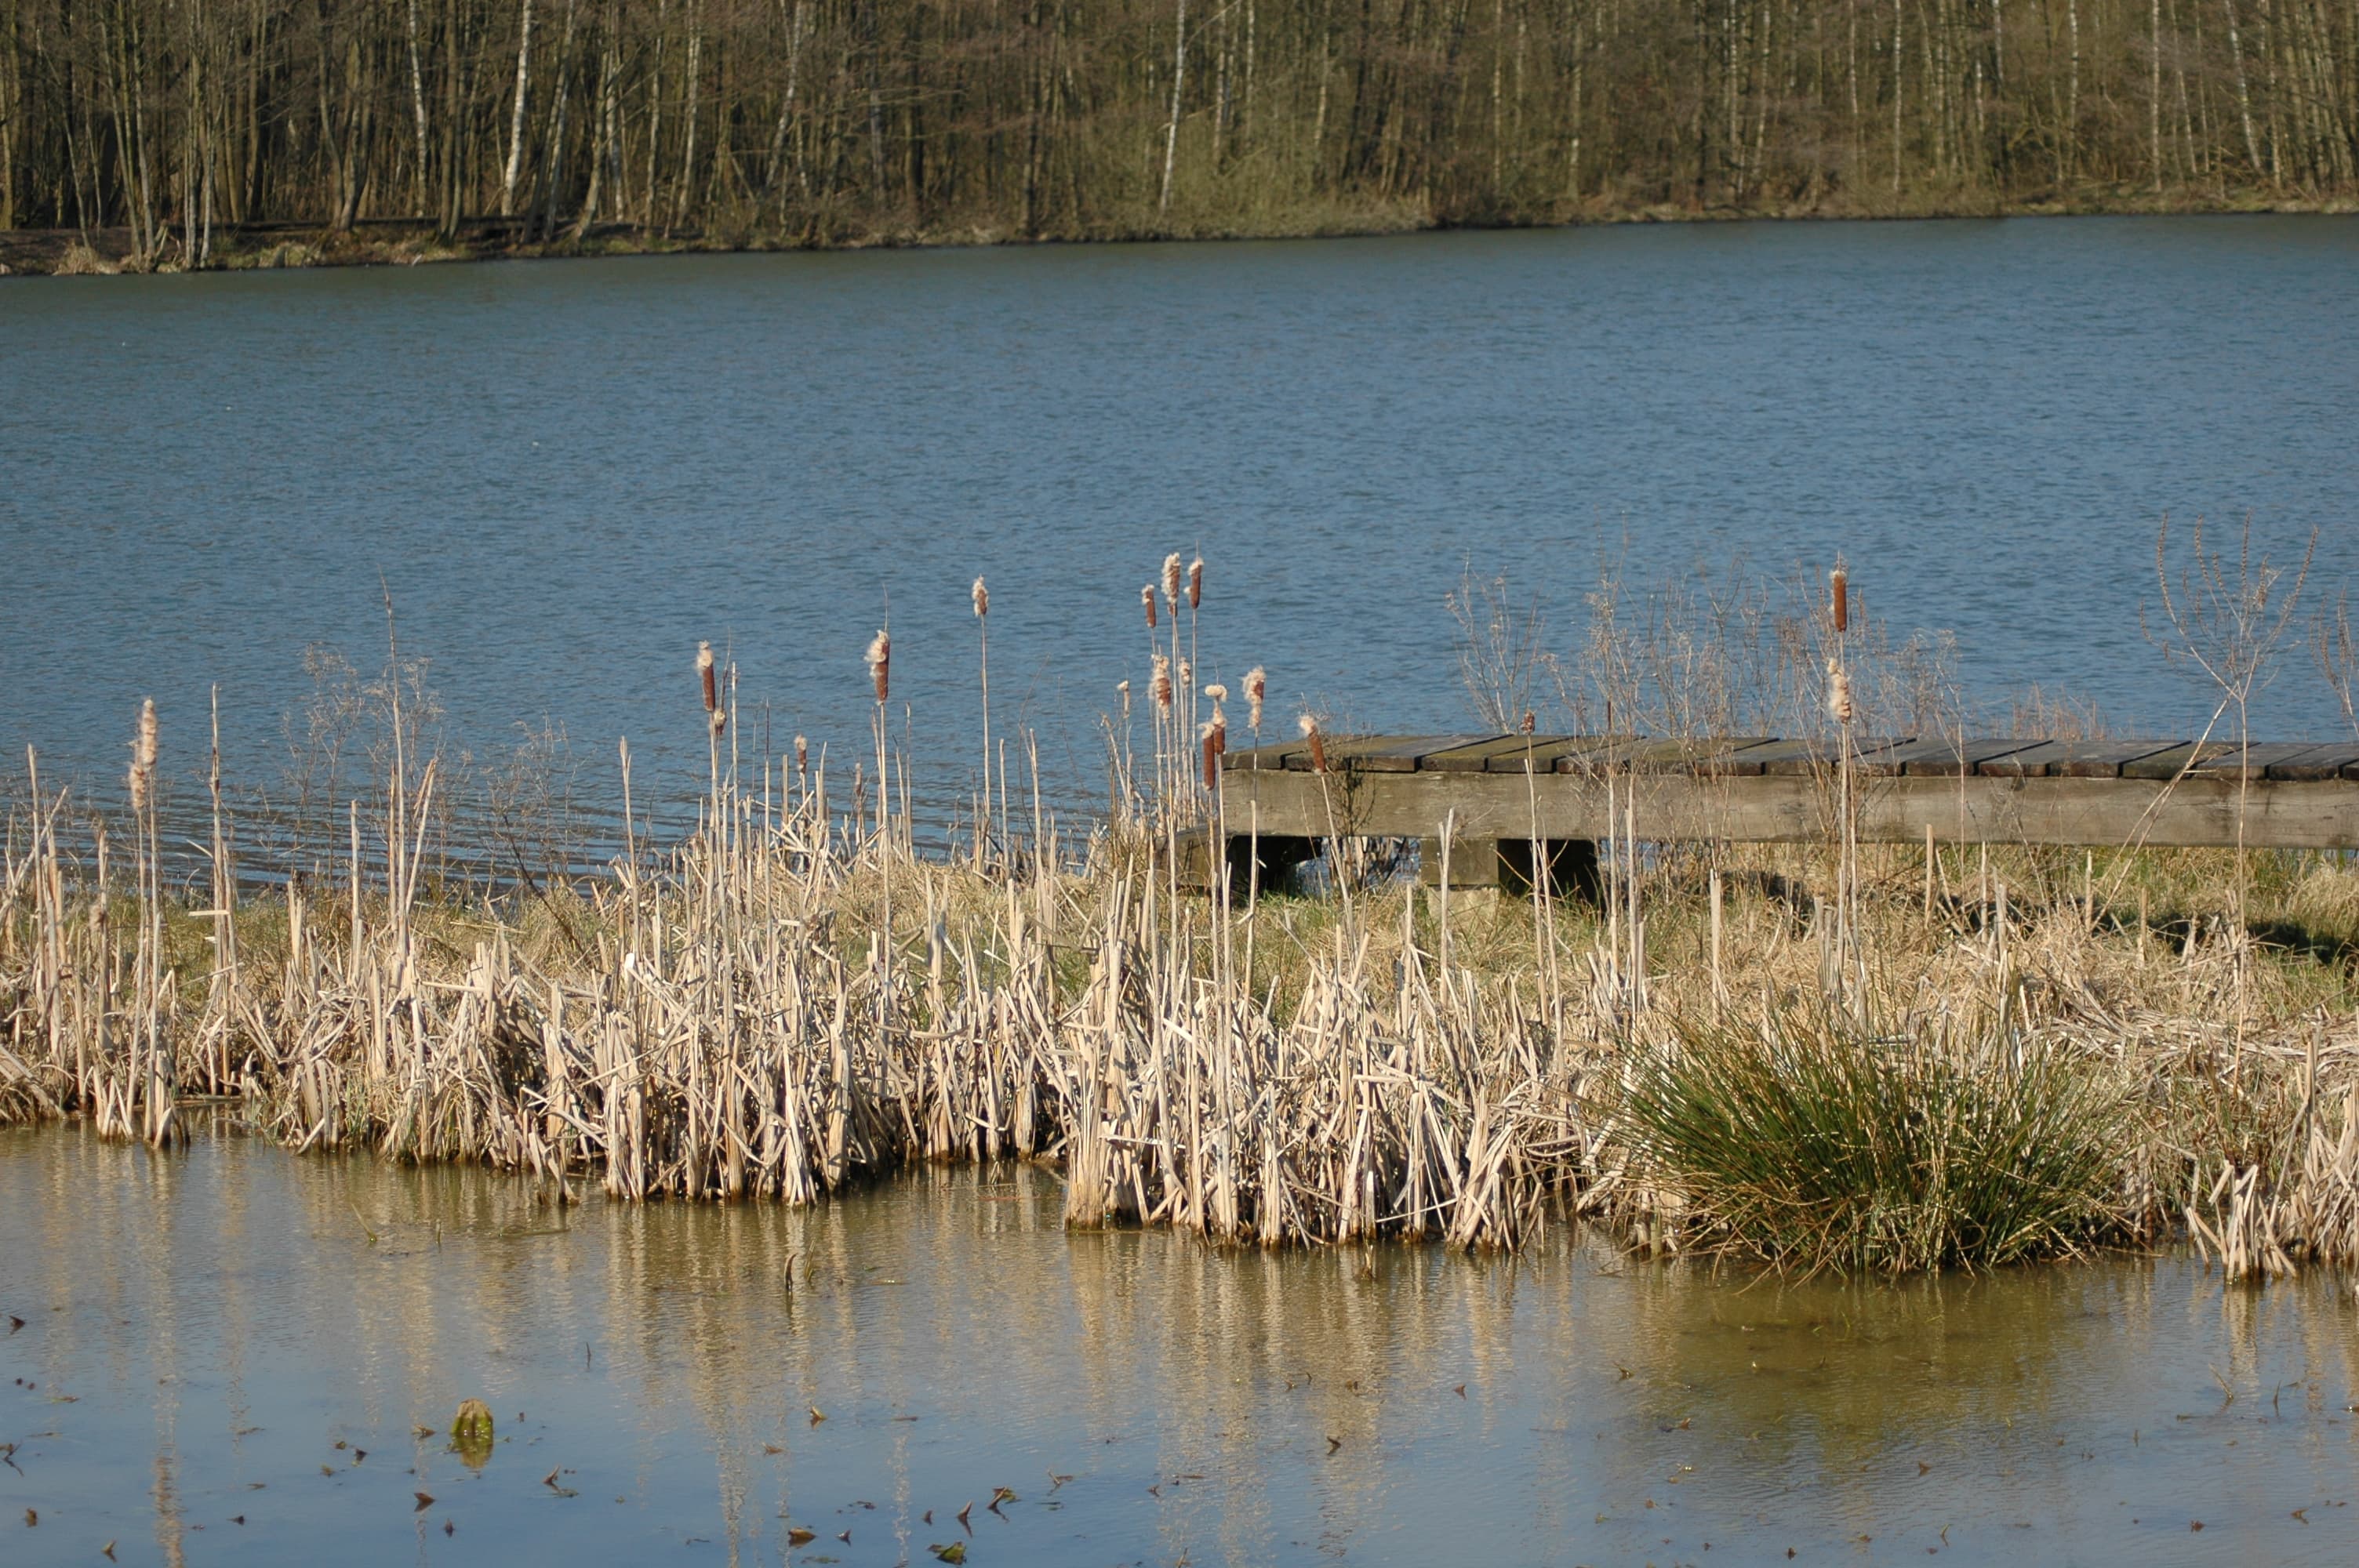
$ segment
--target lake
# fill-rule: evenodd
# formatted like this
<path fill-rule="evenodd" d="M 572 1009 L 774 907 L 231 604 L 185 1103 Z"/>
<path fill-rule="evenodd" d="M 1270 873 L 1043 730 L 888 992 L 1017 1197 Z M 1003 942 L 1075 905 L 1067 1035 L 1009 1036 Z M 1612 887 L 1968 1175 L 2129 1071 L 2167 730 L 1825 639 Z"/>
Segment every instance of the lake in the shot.
<path fill-rule="evenodd" d="M 2248 1292 L 2174 1255 L 1905 1282 L 1788 1281 L 1633 1260 L 1561 1227 L 1515 1259 L 1403 1246 L 1274 1254 L 1221 1249 L 1165 1233 L 1064 1231 L 1055 1180 L 1024 1168 L 919 1172 L 825 1206 L 551 1205 L 532 1182 L 475 1169 L 407 1169 L 360 1157 L 299 1157 L 215 1130 L 169 1158 L 57 1128 L 0 1131 L 0 1557 L 12 1564 L 88 1563 L 112 1541 L 117 1563 L 643 1562 L 931 1564 L 927 1547 L 966 1541 L 974 1564 L 1778 1563 L 2134 1563 L 2347 1562 L 2358 1476 L 2359 1339 L 2347 1285 L 2320 1276 Z M 443 1436 L 460 1400 L 479 1396 L 495 1411 L 498 1442 L 478 1468 Z"/>
<path fill-rule="evenodd" d="M 388 594 L 406 649 L 428 656 L 453 747 L 496 754 L 527 724 L 562 726 L 585 801 L 614 801 L 616 738 L 634 742 L 639 799 L 681 800 L 705 774 L 692 654 L 709 637 L 739 665 L 745 747 L 782 752 L 799 731 L 842 762 L 870 752 L 863 646 L 890 614 L 896 727 L 915 760 L 920 813 L 938 819 L 970 796 L 980 753 L 972 578 L 990 578 L 995 733 L 1038 732 L 1049 799 L 1076 812 L 1103 798 L 1103 716 L 1147 670 L 1136 592 L 1170 549 L 1207 558 L 1202 679 L 1266 665 L 1281 723 L 1305 702 L 1375 729 L 1459 728 L 1468 721 L 1442 597 L 1469 567 L 1539 602 L 1569 652 L 1602 562 L 1642 583 L 1744 566 L 1781 578 L 1849 556 L 1861 598 L 1897 628 L 1955 633 L 1966 697 L 1995 706 L 2031 683 L 2092 697 L 2117 728 L 2192 731 L 2211 706 L 2199 678 L 2167 665 L 2141 633 L 2158 517 L 2241 522 L 2280 560 L 2318 530 L 2313 596 L 2359 573 L 2359 218 L 2260 217 L 1644 226 L 1296 243 L 723 256 L 171 277 L 10 280 L 0 292 L 0 532 L 16 593 L 0 648 L 0 743 L 40 746 L 53 776 L 114 791 L 139 698 L 156 697 L 181 806 L 198 800 L 209 688 L 218 684 L 231 781 L 281 792 L 307 647 L 337 648 L 365 673 L 383 663 Z M 2271 734 L 2332 736 L 2340 718 L 2299 645 L 2255 710 Z"/>

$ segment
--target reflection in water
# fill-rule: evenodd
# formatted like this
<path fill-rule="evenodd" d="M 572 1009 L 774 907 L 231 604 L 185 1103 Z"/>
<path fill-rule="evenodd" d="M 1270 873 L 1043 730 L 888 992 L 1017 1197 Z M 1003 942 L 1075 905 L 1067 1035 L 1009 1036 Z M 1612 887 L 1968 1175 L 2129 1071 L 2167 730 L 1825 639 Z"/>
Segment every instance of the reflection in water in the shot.
<path fill-rule="evenodd" d="M 549 1205 L 545 1188 L 488 1172 L 303 1158 L 224 1134 L 168 1158 L 50 1128 L 0 1134 L 0 1310 L 27 1321 L 0 1342 L 0 1498 L 7 1563 L 86 1562 L 110 1540 L 120 1562 L 540 1560 L 928 1563 L 973 1501 L 971 1563 L 1636 1562 L 1886 1559 L 2339 1562 L 2354 1490 L 2353 1309 L 2324 1281 L 2230 1293 L 2180 1260 L 2132 1260 L 1970 1279 L 1797 1283 L 1637 1263 L 1562 1235 L 1511 1260 L 1404 1247 L 1280 1254 L 1222 1250 L 1165 1234 L 1064 1232 L 1055 1180 L 1029 1170 L 924 1171 L 821 1207 Z M 452 1412 L 471 1396 L 491 1404 L 499 1436 L 480 1472 L 449 1448 Z"/>

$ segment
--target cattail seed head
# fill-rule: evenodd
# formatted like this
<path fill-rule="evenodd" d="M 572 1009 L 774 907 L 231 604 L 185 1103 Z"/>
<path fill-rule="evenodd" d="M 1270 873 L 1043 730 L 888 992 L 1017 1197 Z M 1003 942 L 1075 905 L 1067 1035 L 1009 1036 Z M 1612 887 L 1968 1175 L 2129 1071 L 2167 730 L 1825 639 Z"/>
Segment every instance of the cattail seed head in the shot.
<path fill-rule="evenodd" d="M 709 714 L 709 723 L 711 731 L 713 737 L 717 738 L 725 730 L 727 720 L 726 712 L 717 708 Z"/>
<path fill-rule="evenodd" d="M 1190 561 L 1188 571 L 1187 600 L 1191 611 L 1201 604 L 1202 577 L 1205 562 L 1199 557 Z"/>
<path fill-rule="evenodd" d="M 1263 667 L 1256 666 L 1247 672 L 1244 678 L 1243 688 L 1249 706 L 1248 714 L 1249 727 L 1257 733 L 1261 728 L 1266 688 L 1266 676 Z"/>
<path fill-rule="evenodd" d="M 1176 611 L 1181 591 L 1182 563 L 1179 552 L 1174 552 L 1166 557 L 1162 571 L 1164 596 L 1171 607 Z"/>
<path fill-rule="evenodd" d="M 880 705 L 887 701 L 889 691 L 890 641 L 888 630 L 880 630 L 866 649 L 865 659 L 873 681 L 875 699 Z"/>
<path fill-rule="evenodd" d="M 144 699 L 133 748 L 133 762 L 126 778 L 134 814 L 143 813 L 147 808 L 158 753 L 157 716 L 153 699 Z"/>
<path fill-rule="evenodd" d="M 1327 762 L 1322 735 L 1316 717 L 1306 711 L 1298 717 L 1298 728 L 1300 733 L 1309 742 L 1314 772 L 1322 773 L 1328 771 Z"/>
<path fill-rule="evenodd" d="M 1140 596 L 1145 613 L 1147 626 L 1151 631 L 1158 626 L 1158 615 L 1153 584 L 1142 585 Z"/>
<path fill-rule="evenodd" d="M 1211 683 L 1202 687 L 1204 694 L 1217 704 L 1224 701 L 1229 694 L 1226 686 L 1219 683 Z"/>
<path fill-rule="evenodd" d="M 1852 722 L 1854 715 L 1853 690 L 1847 673 L 1836 662 L 1830 660 L 1828 665 L 1829 681 L 1829 713 L 1838 724 L 1847 726 Z"/>
<path fill-rule="evenodd" d="M 1838 566 L 1831 573 L 1832 612 L 1834 629 L 1839 633 L 1848 630 L 1848 591 L 1847 570 Z"/>
<path fill-rule="evenodd" d="M 989 604 L 989 594 L 984 577 L 978 576 L 973 583 L 971 593 L 974 614 L 978 619 L 987 617 Z"/>
<path fill-rule="evenodd" d="M 1131 715 L 1131 683 L 1126 678 L 1117 684 L 1117 691 L 1123 716 L 1126 720 Z"/>
<path fill-rule="evenodd" d="M 794 737 L 793 747 L 796 766 L 799 772 L 808 770 L 808 743 L 805 736 L 799 734 Z"/>
<path fill-rule="evenodd" d="M 704 710 L 710 715 L 718 711 L 718 703 L 714 655 L 709 641 L 700 641 L 696 659 L 696 667 L 700 676 Z"/>
<path fill-rule="evenodd" d="M 1204 788 L 1209 792 L 1217 790 L 1219 783 L 1220 761 L 1226 750 L 1226 730 L 1224 718 L 1216 712 L 1214 718 L 1201 726 L 1200 731 L 1202 757 Z"/>
<path fill-rule="evenodd" d="M 1193 667 L 1190 661 L 1182 659 L 1178 665 L 1180 686 L 1183 689 L 1193 689 Z"/>
<path fill-rule="evenodd" d="M 1159 654 L 1154 656 L 1150 687 L 1152 696 L 1158 706 L 1169 708 L 1174 700 L 1169 657 Z"/>
<path fill-rule="evenodd" d="M 1528 737 L 1536 732 L 1536 714 L 1530 710 L 1526 710 L 1521 717 L 1518 732 Z"/>

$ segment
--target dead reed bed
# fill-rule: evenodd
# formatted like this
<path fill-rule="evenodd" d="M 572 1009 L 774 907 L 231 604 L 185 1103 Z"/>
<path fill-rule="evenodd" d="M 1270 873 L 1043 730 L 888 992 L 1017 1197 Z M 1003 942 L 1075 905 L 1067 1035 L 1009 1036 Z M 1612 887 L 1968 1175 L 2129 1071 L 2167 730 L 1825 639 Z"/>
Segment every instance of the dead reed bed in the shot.
<path fill-rule="evenodd" d="M 1169 1225 L 1225 1241 L 1289 1246 L 1421 1238 L 1503 1249 L 1584 1215 L 1656 1252 L 1729 1252 L 1808 1267 L 1963 1267 L 2184 1235 L 2239 1279 L 2359 1260 L 2359 1029 L 2349 975 L 2359 928 L 2359 880 L 2333 857 L 2244 856 L 2230 891 L 2224 853 L 1865 846 L 1843 830 L 1846 781 L 1830 776 L 1830 831 L 1818 846 L 1606 845 L 1603 908 L 1534 891 L 1484 899 L 1361 874 L 1332 854 L 1337 899 L 1182 881 L 1182 832 L 1251 835 L 1257 825 L 1217 820 L 1228 688 L 1196 677 L 1204 572 L 1173 557 L 1143 592 L 1150 667 L 1144 758 L 1125 711 L 1108 723 L 1112 810 L 1075 837 L 1009 779 L 1003 732 L 973 837 L 946 856 L 916 849 L 908 766 L 885 725 L 891 641 L 881 631 L 864 661 L 878 708 L 872 748 L 843 775 L 799 737 L 783 756 L 746 757 L 729 663 L 702 648 L 681 706 L 709 738 L 709 773 L 694 830 L 661 847 L 636 835 L 600 876 L 424 897 L 419 878 L 440 776 L 393 685 L 382 779 L 347 802 L 339 866 L 264 888 L 242 881 L 213 746 L 209 885 L 201 898 L 167 891 L 153 815 L 162 724 L 142 710 L 125 807 L 55 790 L 30 758 L 0 887 L 0 1121 L 86 1115 L 106 1134 L 168 1147 L 192 1097 L 232 1101 L 248 1125 L 299 1151 L 366 1146 L 400 1160 L 477 1162 L 533 1175 L 554 1194 L 806 1203 L 915 1161 L 1038 1160 L 1063 1172 L 1070 1223 Z M 1603 648 L 1600 703 L 1667 731 L 1736 729 L 1726 666 L 1688 643 L 1648 674 L 1641 644 Z M 1843 674 L 1842 700 L 1804 693 L 1839 733 L 1882 719 L 1908 684 L 1852 588 L 1837 651 L 1808 627 L 1783 631 L 1790 668 Z M 1260 667 L 1243 678 L 1246 727 L 1258 735 L 1272 689 Z"/>

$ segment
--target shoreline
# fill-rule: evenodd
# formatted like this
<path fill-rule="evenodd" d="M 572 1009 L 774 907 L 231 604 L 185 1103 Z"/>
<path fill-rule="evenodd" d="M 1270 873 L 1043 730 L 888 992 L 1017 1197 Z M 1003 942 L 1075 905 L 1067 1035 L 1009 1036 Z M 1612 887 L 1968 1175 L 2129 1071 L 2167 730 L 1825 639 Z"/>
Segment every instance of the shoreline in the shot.
<path fill-rule="evenodd" d="M 511 240 L 512 220 L 482 216 L 462 220 L 454 237 L 440 237 L 429 219 L 365 218 L 341 232 L 322 224 L 286 220 L 213 226 L 208 265 L 192 269 L 169 257 L 151 267 L 136 264 L 129 228 L 0 230 L 0 277 L 161 275 L 318 267 L 410 265 L 462 262 L 658 256 L 1372 238 L 1405 234 L 1660 224 L 1860 222 L 2114 217 L 2359 216 L 2359 196 L 2293 196 L 2258 192 L 2197 200 L 2099 189 L 2003 201 L 1718 208 L 1661 203 L 1481 221 L 1444 218 L 1412 207 L 1307 211 L 1276 223 L 1108 224 L 1096 229 L 1027 235 L 992 224 L 880 225 L 833 232 L 664 232 L 620 222 L 541 240 Z"/>

